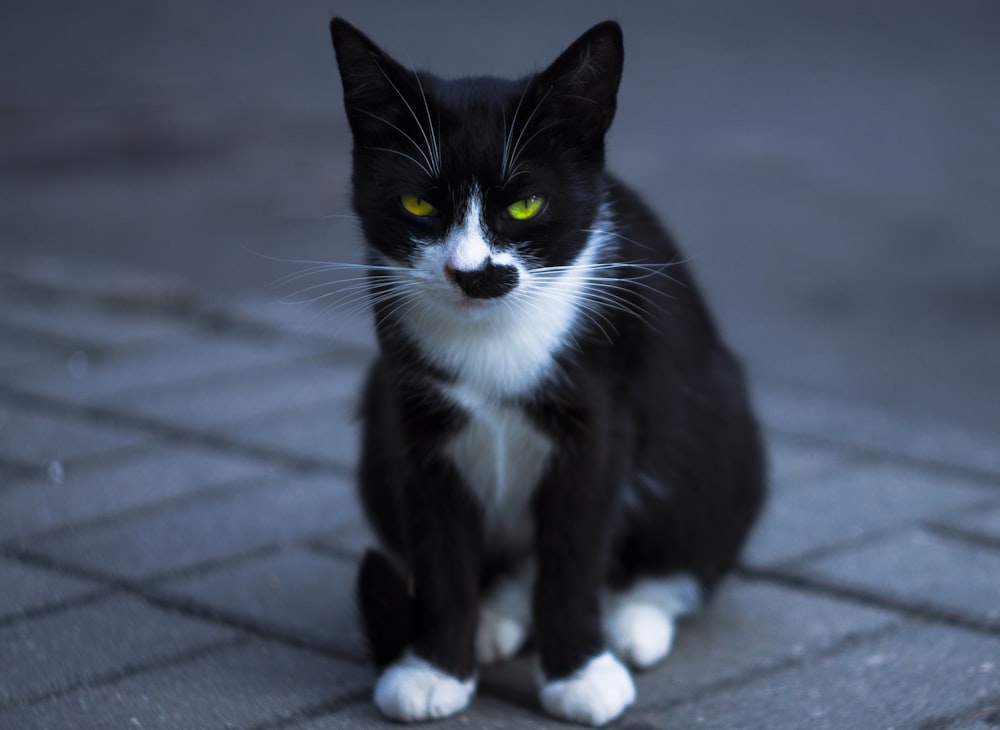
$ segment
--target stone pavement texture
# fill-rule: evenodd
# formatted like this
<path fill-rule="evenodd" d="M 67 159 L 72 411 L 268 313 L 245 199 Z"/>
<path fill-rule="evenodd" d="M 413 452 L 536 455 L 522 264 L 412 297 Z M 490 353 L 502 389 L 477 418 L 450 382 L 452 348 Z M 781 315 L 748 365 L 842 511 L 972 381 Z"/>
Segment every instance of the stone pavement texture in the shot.
<path fill-rule="evenodd" d="M 3 262 L 0 278 L 0 728 L 358 728 L 385 726 L 369 700 L 374 675 L 366 665 L 351 595 L 355 563 L 368 538 L 351 487 L 356 435 L 350 415 L 363 365 L 372 352 L 366 315 L 334 322 L 307 306 L 244 299 L 224 307 L 204 304 L 170 280 L 56 259 Z M 742 566 L 705 613 L 684 621 L 674 651 L 664 665 L 638 676 L 639 702 L 615 725 L 624 728 L 987 728 L 1000 726 L 1000 462 L 989 434 L 898 418 L 891 411 L 768 384 L 756 389 L 773 459 L 774 494 Z M 534 698 L 530 655 L 484 672 L 473 708 L 441 727 L 566 727 L 541 715 Z"/>
<path fill-rule="evenodd" d="M 102 728 L 342 728 L 386 726 L 368 700 L 374 676 L 365 664 L 350 595 L 356 561 L 369 539 L 351 489 L 356 436 L 350 412 L 372 343 L 365 316 L 325 298 L 316 278 L 290 279 L 264 297 L 265 284 L 302 266 L 287 260 L 357 261 L 360 249 L 347 197 L 349 142 L 326 24 L 341 13 L 406 62 L 441 73 L 522 74 L 545 63 L 587 26 L 611 16 L 622 21 L 628 51 L 618 115 L 609 139 L 609 163 L 666 217 L 686 249 L 730 340 L 748 362 L 773 457 L 773 499 L 740 569 L 705 613 L 685 621 L 667 663 L 639 677 L 640 701 L 616 726 L 638 730 L 697 727 L 976 730 L 1000 727 L 1000 196 L 1000 6 L 993 0 L 629 0 L 552 0 L 530 4 L 381 0 L 176 0 L 156 3 L 11 0 L 0 7 L 0 730 Z M 485 673 L 473 708 L 442 727 L 567 727 L 538 713 L 528 657 Z"/>

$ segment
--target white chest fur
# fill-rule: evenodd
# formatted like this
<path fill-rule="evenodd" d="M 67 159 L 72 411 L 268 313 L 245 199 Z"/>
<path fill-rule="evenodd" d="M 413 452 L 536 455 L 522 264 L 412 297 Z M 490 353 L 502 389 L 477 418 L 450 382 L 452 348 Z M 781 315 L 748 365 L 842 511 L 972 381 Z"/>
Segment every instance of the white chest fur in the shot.
<path fill-rule="evenodd" d="M 520 553 L 527 548 L 532 541 L 533 523 L 530 506 L 531 498 L 551 455 L 552 442 L 535 427 L 519 407 L 489 400 L 467 386 L 452 385 L 444 388 L 444 393 L 467 413 L 469 421 L 445 448 L 469 489 L 480 499 L 484 512 L 484 523 L 487 546 Z"/>

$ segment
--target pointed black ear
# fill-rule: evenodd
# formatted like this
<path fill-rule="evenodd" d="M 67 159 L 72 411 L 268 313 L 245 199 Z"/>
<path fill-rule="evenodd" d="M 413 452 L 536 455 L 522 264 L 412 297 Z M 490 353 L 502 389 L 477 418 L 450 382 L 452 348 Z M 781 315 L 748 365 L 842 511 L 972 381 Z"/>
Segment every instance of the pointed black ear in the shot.
<path fill-rule="evenodd" d="M 559 113 L 578 120 L 594 132 L 602 135 L 609 127 L 615 115 L 617 92 L 622 72 L 624 56 L 622 31 L 618 23 L 608 20 L 592 27 L 571 44 L 539 77 L 543 93 L 549 93 L 552 104 L 556 105 Z"/>
<path fill-rule="evenodd" d="M 399 106 L 401 92 L 411 84 L 411 79 L 403 67 L 391 58 L 359 30 L 341 18 L 332 18 L 330 25 L 331 36 L 343 85 L 345 109 L 353 131 L 356 136 L 372 126 L 373 115 L 387 117 L 392 116 L 390 107 Z"/>

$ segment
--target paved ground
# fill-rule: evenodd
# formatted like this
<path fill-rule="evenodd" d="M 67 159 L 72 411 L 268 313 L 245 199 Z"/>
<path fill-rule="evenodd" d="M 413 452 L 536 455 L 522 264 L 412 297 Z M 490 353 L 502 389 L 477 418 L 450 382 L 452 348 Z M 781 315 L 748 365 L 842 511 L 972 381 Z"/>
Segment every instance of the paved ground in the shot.
<path fill-rule="evenodd" d="M 438 71 L 520 73 L 546 62 L 587 25 L 613 14 L 627 33 L 626 74 L 610 146 L 612 166 L 645 193 L 678 231 L 727 333 L 749 363 L 775 462 L 774 499 L 743 567 L 707 613 L 686 623 L 669 662 L 639 679 L 641 702 L 619 725 L 630 728 L 918 728 L 978 730 L 1000 726 L 1000 209 L 1000 6 L 991 0 L 629 2 L 561 0 L 524 6 L 360 0 L 172 2 L 24 0 L 0 7 L 0 728 L 318 728 L 378 725 L 349 597 L 354 563 L 367 538 L 350 491 L 354 440 L 349 408 L 371 346 L 365 318 L 321 315 L 322 303 L 290 305 L 276 299 L 310 299 L 312 280 L 265 286 L 295 268 L 261 256 L 352 261 L 360 251 L 345 197 L 348 143 L 325 22 L 335 12 L 345 15 L 406 61 Z M 448 726 L 541 726 L 525 661 L 486 675 L 474 709 Z"/>
<path fill-rule="evenodd" d="M 676 229 L 733 341 L 762 379 L 889 406 L 910 416 L 945 418 L 1000 433 L 1000 236 L 1000 5 L 994 0 L 665 0 L 548 0 L 514 8 L 502 2 L 327 0 L 176 0 L 138 5 L 132 0 L 6 0 L 0 7 L 0 251 L 88 255 L 181 274 L 206 298 L 221 301 L 259 289 L 294 268 L 257 256 L 353 261 L 361 252 L 347 208 L 348 138 L 327 26 L 331 14 L 343 14 L 403 60 L 448 75 L 479 73 L 523 74 L 544 64 L 589 25 L 613 15 L 623 23 L 627 66 L 610 143 L 610 165 L 643 192 Z"/>
<path fill-rule="evenodd" d="M 307 307 L 246 300 L 210 307 L 162 276 L 29 259 L 3 265 L 0 281 L 0 706 L 0 728 L 345 728 L 381 725 L 368 697 L 373 677 L 365 663 L 350 596 L 354 564 L 367 539 L 350 487 L 355 435 L 349 416 L 362 364 L 372 351 L 364 317 L 334 326 Z M 764 385 L 757 390 L 775 464 L 774 497 L 744 565 L 707 612 L 684 623 L 675 650 L 664 666 L 639 676 L 640 701 L 617 726 L 625 728 L 988 728 L 1000 724 L 1000 457 L 993 438 L 975 431 L 899 419 L 892 411 Z M 540 717 L 531 690 L 530 658 L 485 674 L 473 709 L 444 727 L 565 727 Z"/>

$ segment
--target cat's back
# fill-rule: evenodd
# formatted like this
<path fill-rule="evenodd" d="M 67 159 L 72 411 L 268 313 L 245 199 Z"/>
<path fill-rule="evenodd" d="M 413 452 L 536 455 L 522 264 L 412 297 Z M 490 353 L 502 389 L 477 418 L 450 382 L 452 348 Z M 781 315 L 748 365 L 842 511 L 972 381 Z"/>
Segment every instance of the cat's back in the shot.
<path fill-rule="evenodd" d="M 643 320 L 643 327 L 638 329 L 646 335 L 639 338 L 649 356 L 662 346 L 671 351 L 675 357 L 694 350 L 710 349 L 720 345 L 714 320 L 704 302 L 698 285 L 687 263 L 690 257 L 678 247 L 673 237 L 658 215 L 637 192 L 612 174 L 606 175 L 606 198 L 613 228 L 614 259 L 622 265 L 621 271 Z"/>

